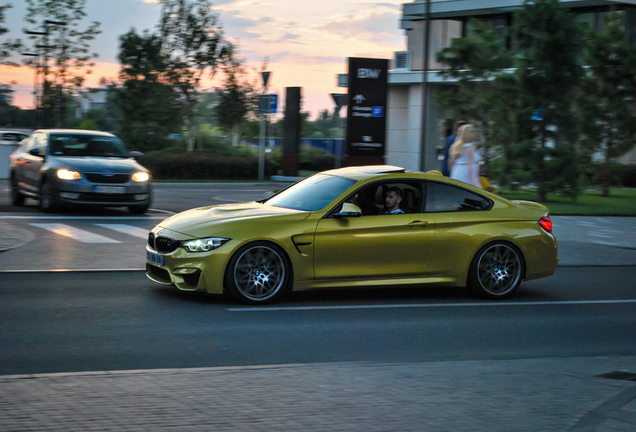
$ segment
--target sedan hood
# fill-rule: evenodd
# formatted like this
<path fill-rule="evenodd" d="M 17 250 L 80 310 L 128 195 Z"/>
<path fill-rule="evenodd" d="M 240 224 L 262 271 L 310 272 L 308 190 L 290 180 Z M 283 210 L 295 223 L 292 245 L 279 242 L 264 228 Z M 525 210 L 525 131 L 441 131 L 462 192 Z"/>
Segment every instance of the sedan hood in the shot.
<path fill-rule="evenodd" d="M 255 223 L 254 219 L 262 219 L 264 223 L 276 218 L 286 222 L 293 222 L 305 219 L 311 213 L 296 210 L 270 206 L 255 202 L 245 202 L 247 203 L 229 204 L 196 208 L 175 215 L 161 222 L 158 226 L 194 237 L 198 237 L 216 234 L 229 230 L 246 221 L 251 221 L 251 226 Z"/>
<path fill-rule="evenodd" d="M 134 159 L 130 159 L 103 157 L 57 157 L 53 156 L 48 162 L 55 168 L 64 168 L 81 172 L 100 172 L 109 171 L 113 173 L 130 173 L 141 170 L 147 171 L 137 163 Z"/>

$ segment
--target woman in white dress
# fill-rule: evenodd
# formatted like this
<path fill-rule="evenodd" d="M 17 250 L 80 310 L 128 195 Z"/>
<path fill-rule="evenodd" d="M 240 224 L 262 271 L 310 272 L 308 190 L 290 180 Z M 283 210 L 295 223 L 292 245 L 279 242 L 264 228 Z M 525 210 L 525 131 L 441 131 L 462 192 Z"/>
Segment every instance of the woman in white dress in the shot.
<path fill-rule="evenodd" d="M 481 187 L 479 168 L 479 164 L 481 156 L 475 145 L 476 134 L 474 126 L 469 123 L 459 128 L 456 139 L 450 149 L 451 168 L 450 177 L 459 180 L 477 187 Z"/>

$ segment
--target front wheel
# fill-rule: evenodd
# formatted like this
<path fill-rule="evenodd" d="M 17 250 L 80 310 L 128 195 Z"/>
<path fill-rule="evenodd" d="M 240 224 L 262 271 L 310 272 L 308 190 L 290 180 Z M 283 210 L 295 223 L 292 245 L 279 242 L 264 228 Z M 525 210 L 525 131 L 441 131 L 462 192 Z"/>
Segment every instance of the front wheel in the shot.
<path fill-rule="evenodd" d="M 248 304 L 263 304 L 273 302 L 285 293 L 291 274 L 291 269 L 284 253 L 278 246 L 264 242 L 256 242 L 245 246 L 237 251 L 230 261 L 226 273 L 226 287 L 229 294 L 237 301 Z"/>
<path fill-rule="evenodd" d="M 56 211 L 58 207 L 53 191 L 48 181 L 42 183 L 40 190 L 40 195 L 39 199 L 40 203 L 40 209 L 44 212 L 48 213 L 52 213 Z"/>
<path fill-rule="evenodd" d="M 23 205 L 25 200 L 25 196 L 19 191 L 19 188 L 17 182 L 14 178 L 12 178 L 11 185 L 11 195 L 12 203 L 17 206 L 21 206 Z"/>
<path fill-rule="evenodd" d="M 501 299 L 509 296 L 520 286 L 523 275 L 523 263 L 520 252 L 514 246 L 501 242 L 490 244 L 485 246 L 478 251 L 471 264 L 468 277 L 468 287 L 475 294 L 481 297 L 492 299 Z"/>

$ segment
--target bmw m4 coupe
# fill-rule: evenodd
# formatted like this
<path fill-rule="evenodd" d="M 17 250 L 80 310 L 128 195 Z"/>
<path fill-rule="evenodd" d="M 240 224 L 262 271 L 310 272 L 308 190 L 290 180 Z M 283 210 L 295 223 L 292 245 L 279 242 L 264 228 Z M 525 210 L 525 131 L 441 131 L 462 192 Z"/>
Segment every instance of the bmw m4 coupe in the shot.
<path fill-rule="evenodd" d="M 523 281 L 554 275 L 558 261 L 557 244 L 547 206 L 527 201 L 510 201 L 489 192 L 443 176 L 438 172 L 422 173 L 391 166 L 362 166 L 325 171 L 302 180 L 262 201 L 195 208 L 170 217 L 150 231 L 146 249 L 147 259 L 146 275 L 157 283 L 176 286 L 180 290 L 216 294 L 227 293 L 237 301 L 249 304 L 261 304 L 275 301 L 289 291 L 343 287 L 394 287 L 407 285 L 466 286 L 476 295 L 492 299 L 508 298 Z"/>

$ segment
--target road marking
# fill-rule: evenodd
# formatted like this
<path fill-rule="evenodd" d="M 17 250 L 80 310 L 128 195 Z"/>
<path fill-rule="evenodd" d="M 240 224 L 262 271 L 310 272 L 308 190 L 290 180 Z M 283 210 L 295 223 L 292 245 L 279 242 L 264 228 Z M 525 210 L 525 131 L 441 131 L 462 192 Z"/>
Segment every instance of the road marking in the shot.
<path fill-rule="evenodd" d="M 374 309 L 427 308 L 460 307 L 495 307 L 518 306 L 541 306 L 564 305 L 608 304 L 629 304 L 636 303 L 636 299 L 626 299 L 624 300 L 592 300 L 570 301 L 550 301 L 528 302 L 505 302 L 457 303 L 429 304 L 404 304 L 382 305 L 345 305 L 323 306 L 272 307 L 246 307 L 228 308 L 227 310 L 233 312 L 263 312 L 286 311 L 339 310 Z"/>
<path fill-rule="evenodd" d="M 56 234 L 71 238 L 82 243 L 122 243 L 116 240 L 73 227 L 68 225 L 56 223 L 46 224 L 39 224 L 33 223 L 32 225 L 55 233 Z"/>
<path fill-rule="evenodd" d="M 129 225 L 123 224 L 95 224 L 95 225 L 122 233 L 132 236 L 144 239 L 148 237 L 149 230 Z"/>

